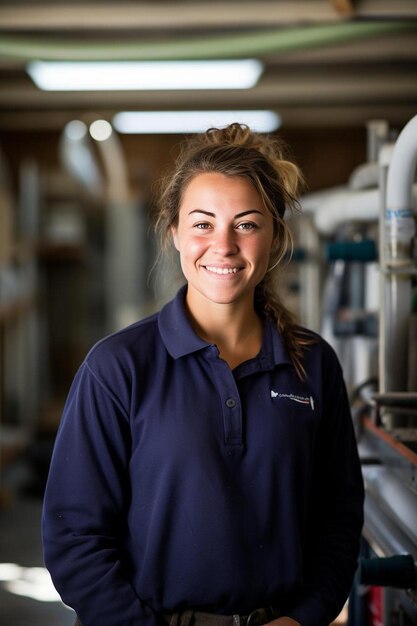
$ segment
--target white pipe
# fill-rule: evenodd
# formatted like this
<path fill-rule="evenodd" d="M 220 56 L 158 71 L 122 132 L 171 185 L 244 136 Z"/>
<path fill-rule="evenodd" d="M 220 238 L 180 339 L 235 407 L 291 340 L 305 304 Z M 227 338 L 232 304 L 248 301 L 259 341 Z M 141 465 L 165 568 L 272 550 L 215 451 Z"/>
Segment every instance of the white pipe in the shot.
<path fill-rule="evenodd" d="M 400 134 L 395 144 L 393 152 L 392 158 L 388 172 L 387 187 L 387 209 L 392 210 L 411 209 L 411 192 L 416 168 L 417 156 L 417 114 L 409 121 Z"/>
<path fill-rule="evenodd" d="M 380 350 L 380 391 L 404 391 L 407 387 L 407 371 L 409 335 L 408 331 L 412 294 L 412 281 L 408 271 L 414 269 L 413 251 L 412 247 L 415 230 L 415 221 L 413 215 L 413 183 L 417 159 L 417 115 L 403 129 L 394 146 L 387 171 L 387 163 L 382 165 L 382 173 L 387 172 L 385 202 L 381 205 L 380 238 L 381 249 L 380 262 L 383 269 L 381 289 Z M 394 411 L 386 425 L 393 426 L 398 425 Z"/>
<path fill-rule="evenodd" d="M 330 235 L 334 233 L 338 226 L 353 220 L 362 222 L 377 221 L 379 208 L 378 199 L 378 191 L 375 189 L 358 192 L 351 192 L 347 191 L 337 194 L 328 201 L 323 203 L 321 207 L 315 214 L 315 224 L 320 233 L 324 235 Z"/>
<path fill-rule="evenodd" d="M 61 136 L 59 147 L 61 161 L 65 168 L 73 178 L 79 182 L 96 198 L 100 198 L 103 192 L 103 180 L 90 143 L 87 137 L 81 137 L 74 139 L 70 137 L 64 132 Z"/>
<path fill-rule="evenodd" d="M 337 186 L 309 193 L 304 195 L 300 198 L 300 202 L 303 214 L 308 214 L 313 213 L 319 209 L 322 205 L 324 201 L 328 200 L 335 195 L 347 190 L 346 189 L 346 186 Z"/>
<path fill-rule="evenodd" d="M 346 190 L 333 193 L 316 208 L 314 218 L 316 227 L 320 233 L 326 236 L 332 235 L 340 225 L 353 221 L 362 222 L 373 222 L 378 220 L 379 214 L 380 198 L 378 189 L 371 189 L 357 192 Z M 411 205 L 411 209 L 417 213 L 417 184 L 412 188 Z"/>
<path fill-rule="evenodd" d="M 118 137 L 114 131 L 111 131 L 107 139 L 95 141 L 102 159 L 106 175 L 107 187 L 107 201 L 117 203 L 127 203 L 131 201 L 132 195 L 130 189 L 128 170 L 125 156 Z"/>
<path fill-rule="evenodd" d="M 357 166 L 349 177 L 348 186 L 351 190 L 357 191 L 377 187 L 379 180 L 379 166 L 377 162 L 370 162 Z"/>
<path fill-rule="evenodd" d="M 369 120 L 366 125 L 367 127 L 367 158 L 369 162 L 376 162 L 378 159 L 379 152 L 382 145 L 384 145 L 387 141 L 389 133 L 389 125 L 387 120 Z"/>
<path fill-rule="evenodd" d="M 384 168 L 384 167 L 388 168 L 391 162 L 395 143 L 389 143 L 382 146 L 379 155 L 378 160 L 378 164 L 380 168 Z M 380 177 L 378 180 L 378 185 L 380 185 Z"/>

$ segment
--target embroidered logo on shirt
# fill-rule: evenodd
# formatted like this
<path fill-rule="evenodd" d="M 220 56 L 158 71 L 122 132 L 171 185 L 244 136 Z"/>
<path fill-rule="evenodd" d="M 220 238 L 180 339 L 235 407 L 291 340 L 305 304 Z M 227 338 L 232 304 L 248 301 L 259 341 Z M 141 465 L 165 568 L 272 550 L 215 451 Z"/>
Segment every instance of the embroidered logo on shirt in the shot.
<path fill-rule="evenodd" d="M 271 398 L 284 398 L 307 406 L 310 405 L 312 410 L 314 410 L 315 406 L 313 397 L 310 395 L 309 397 L 305 396 L 298 395 L 278 392 L 271 390 Z"/>

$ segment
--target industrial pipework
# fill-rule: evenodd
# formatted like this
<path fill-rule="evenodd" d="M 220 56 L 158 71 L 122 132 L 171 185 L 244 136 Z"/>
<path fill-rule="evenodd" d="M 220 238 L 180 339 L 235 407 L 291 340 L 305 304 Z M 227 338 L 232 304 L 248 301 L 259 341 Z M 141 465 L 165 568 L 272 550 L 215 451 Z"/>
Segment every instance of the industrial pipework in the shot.
<path fill-rule="evenodd" d="M 403 129 L 394 145 L 387 173 L 385 206 L 381 206 L 381 240 L 380 258 L 382 274 L 381 289 L 380 357 L 379 367 L 380 392 L 405 392 L 407 388 L 407 377 L 409 342 L 409 326 L 411 314 L 412 292 L 412 278 L 417 272 L 414 255 L 415 225 L 412 194 L 417 158 L 417 114 Z"/>

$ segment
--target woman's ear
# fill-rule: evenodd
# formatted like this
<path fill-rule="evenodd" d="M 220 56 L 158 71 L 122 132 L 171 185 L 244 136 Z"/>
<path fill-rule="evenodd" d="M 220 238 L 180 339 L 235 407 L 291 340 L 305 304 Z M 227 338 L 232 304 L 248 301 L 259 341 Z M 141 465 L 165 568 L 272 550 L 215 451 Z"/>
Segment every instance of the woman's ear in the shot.
<path fill-rule="evenodd" d="M 171 226 L 170 229 L 172 238 L 174 245 L 178 252 L 180 250 L 179 245 L 177 228 L 175 226 Z"/>

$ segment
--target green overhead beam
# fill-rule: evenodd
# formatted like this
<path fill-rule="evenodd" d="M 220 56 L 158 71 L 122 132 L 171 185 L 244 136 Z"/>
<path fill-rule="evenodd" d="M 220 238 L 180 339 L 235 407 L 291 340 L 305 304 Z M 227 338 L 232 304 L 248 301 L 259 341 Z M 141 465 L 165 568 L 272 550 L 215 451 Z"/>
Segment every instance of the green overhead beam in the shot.
<path fill-rule="evenodd" d="M 315 48 L 410 30 L 416 30 L 416 23 L 402 22 L 343 22 L 338 24 L 287 28 L 228 35 L 178 39 L 166 41 L 143 43 L 130 42 L 125 39 L 109 41 L 105 43 L 87 42 L 83 40 L 58 40 L 52 41 L 48 38 L 36 38 L 14 35 L 0 35 L 0 57 L 17 60 L 96 61 L 121 60 L 200 59 L 233 58 L 259 56 L 275 53 Z"/>

